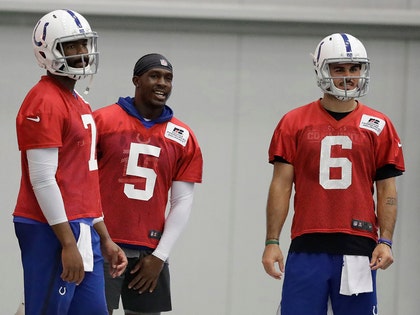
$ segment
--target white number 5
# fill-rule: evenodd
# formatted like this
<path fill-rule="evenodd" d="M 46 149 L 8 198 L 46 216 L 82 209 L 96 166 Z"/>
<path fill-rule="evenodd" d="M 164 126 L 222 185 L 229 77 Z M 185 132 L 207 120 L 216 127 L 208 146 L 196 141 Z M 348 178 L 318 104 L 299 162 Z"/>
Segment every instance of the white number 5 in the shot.
<path fill-rule="evenodd" d="M 124 184 L 124 192 L 128 198 L 147 201 L 153 196 L 154 189 L 156 181 L 157 173 L 152 169 L 138 166 L 139 155 L 141 154 L 150 155 L 155 157 L 159 157 L 161 149 L 155 146 L 144 144 L 135 143 L 131 143 L 128 161 L 126 174 L 129 175 L 141 177 L 146 179 L 145 189 L 136 189 L 133 184 Z"/>
<path fill-rule="evenodd" d="M 326 189 L 344 189 L 348 188 L 351 184 L 352 178 L 352 163 L 349 159 L 345 158 L 335 158 L 331 157 L 331 147 L 334 145 L 341 145 L 343 149 L 352 149 L 352 143 L 351 139 L 347 136 L 326 136 L 321 142 L 320 167 L 319 181 L 321 186 Z M 331 179 L 330 174 L 331 168 L 341 168 L 341 179 Z"/>

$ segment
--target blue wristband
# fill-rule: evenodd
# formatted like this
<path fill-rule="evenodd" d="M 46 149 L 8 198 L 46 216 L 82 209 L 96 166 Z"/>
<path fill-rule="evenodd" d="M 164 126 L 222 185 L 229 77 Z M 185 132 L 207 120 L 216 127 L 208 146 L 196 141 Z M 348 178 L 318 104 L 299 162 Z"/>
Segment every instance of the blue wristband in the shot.
<path fill-rule="evenodd" d="M 378 243 L 379 244 L 384 244 L 390 247 L 391 249 L 392 247 L 392 241 L 387 239 L 381 238 L 379 238 Z"/>

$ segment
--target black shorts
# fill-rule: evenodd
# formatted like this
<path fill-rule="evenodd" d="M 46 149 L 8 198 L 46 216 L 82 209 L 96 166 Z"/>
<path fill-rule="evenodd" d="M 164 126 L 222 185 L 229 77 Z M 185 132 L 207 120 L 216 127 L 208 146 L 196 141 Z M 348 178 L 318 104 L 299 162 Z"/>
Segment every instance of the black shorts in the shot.
<path fill-rule="evenodd" d="M 128 258 L 128 265 L 125 271 L 121 276 L 114 278 L 111 277 L 109 273 L 109 265 L 106 261 L 104 264 L 105 282 L 105 290 L 108 309 L 118 309 L 120 296 L 121 296 L 123 307 L 126 310 L 138 312 L 150 313 L 172 311 L 171 303 L 169 267 L 167 262 L 165 262 L 159 277 L 157 285 L 154 291 L 151 293 L 147 291 L 139 294 L 137 290 L 129 289 L 128 285 L 135 275 L 136 274 L 130 274 L 131 269 L 135 266 L 137 262 L 145 256 L 150 255 L 152 251 L 139 251 L 140 258 Z"/>

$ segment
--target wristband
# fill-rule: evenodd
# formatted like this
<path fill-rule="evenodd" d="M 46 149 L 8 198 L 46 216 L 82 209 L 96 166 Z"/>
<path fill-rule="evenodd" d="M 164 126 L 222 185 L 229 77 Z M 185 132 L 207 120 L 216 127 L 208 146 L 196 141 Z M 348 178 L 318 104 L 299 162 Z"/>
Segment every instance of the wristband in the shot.
<path fill-rule="evenodd" d="M 277 239 L 269 239 L 265 241 L 265 244 L 266 246 L 272 244 L 279 245 L 279 240 Z"/>
<path fill-rule="evenodd" d="M 384 244 L 388 246 L 392 249 L 392 241 L 387 239 L 381 238 L 379 238 L 378 243 L 379 244 Z"/>

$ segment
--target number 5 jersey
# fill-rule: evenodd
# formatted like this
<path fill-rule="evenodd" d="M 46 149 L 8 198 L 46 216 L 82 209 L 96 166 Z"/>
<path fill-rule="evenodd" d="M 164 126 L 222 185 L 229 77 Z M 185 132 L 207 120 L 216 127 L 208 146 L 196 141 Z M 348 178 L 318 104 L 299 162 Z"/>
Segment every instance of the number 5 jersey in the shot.
<path fill-rule="evenodd" d="M 98 133 L 98 153 L 100 185 L 104 218 L 111 237 L 116 243 L 155 248 L 163 231 L 169 191 L 173 181 L 180 181 L 200 183 L 202 179 L 202 171 L 203 163 L 201 151 L 195 136 L 189 127 L 174 117 L 171 109 L 166 105 L 162 114 L 156 121 L 146 121 L 138 113 L 131 98 L 119 98 L 117 103 L 98 110 L 94 112 Z"/>

